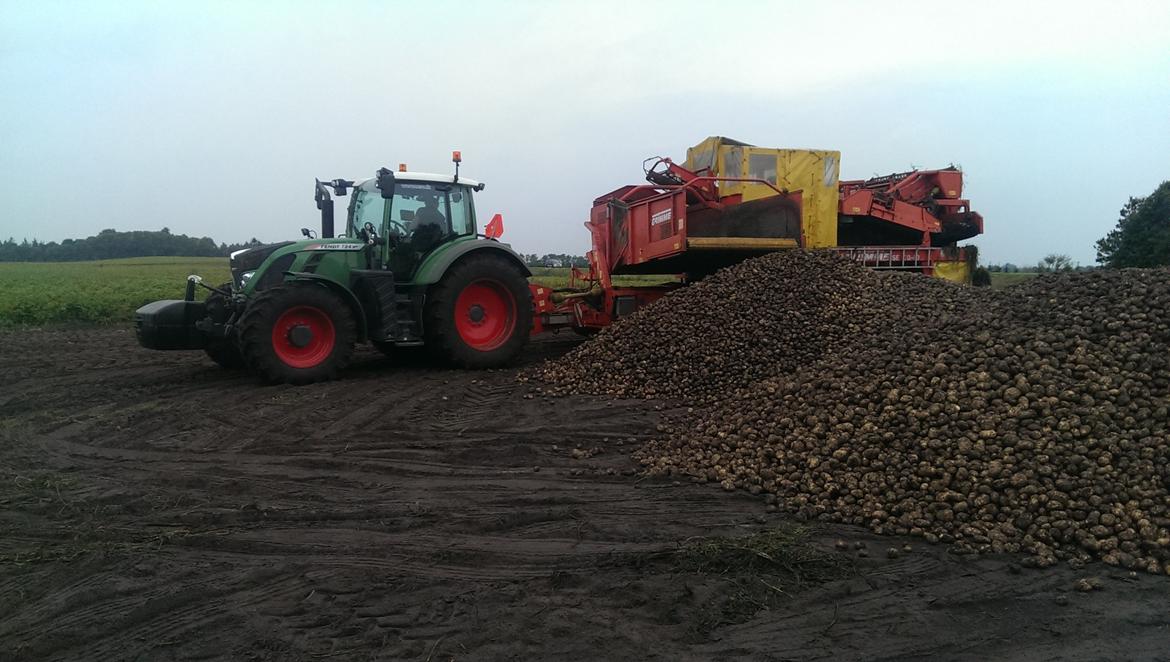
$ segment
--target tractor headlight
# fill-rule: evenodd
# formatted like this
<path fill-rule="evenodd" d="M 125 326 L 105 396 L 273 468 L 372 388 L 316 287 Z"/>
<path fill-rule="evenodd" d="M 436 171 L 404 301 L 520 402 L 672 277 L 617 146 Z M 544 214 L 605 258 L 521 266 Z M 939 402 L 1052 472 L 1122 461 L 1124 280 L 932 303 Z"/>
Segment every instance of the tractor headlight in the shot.
<path fill-rule="evenodd" d="M 248 271 L 241 274 L 240 279 L 241 279 L 240 284 L 242 288 L 245 284 L 252 278 L 255 273 L 254 269 L 253 271 Z"/>

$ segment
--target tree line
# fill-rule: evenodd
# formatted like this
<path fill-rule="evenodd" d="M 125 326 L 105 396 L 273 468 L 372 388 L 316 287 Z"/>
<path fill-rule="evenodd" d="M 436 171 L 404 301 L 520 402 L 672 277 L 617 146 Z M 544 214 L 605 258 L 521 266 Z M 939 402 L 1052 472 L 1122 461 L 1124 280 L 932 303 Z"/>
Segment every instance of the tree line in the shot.
<path fill-rule="evenodd" d="M 1170 266 L 1170 181 L 1166 181 L 1157 187 L 1153 193 L 1145 197 L 1131 197 L 1120 211 L 1118 223 L 1107 235 L 1096 242 L 1096 262 L 1103 268 L 1148 268 Z M 1099 267 L 1078 265 L 1066 254 L 1049 254 L 1036 265 L 991 264 L 986 267 L 989 272 L 1017 273 L 1022 272 L 1055 272 L 1092 270 Z"/>
<path fill-rule="evenodd" d="M 1120 218 L 1114 229 L 1096 243 L 1097 261 L 1104 266 L 1113 268 L 1170 266 L 1170 180 L 1161 184 L 1150 196 L 1138 198 L 1131 197 L 1120 211 Z"/>
<path fill-rule="evenodd" d="M 102 230 L 99 234 L 82 239 L 66 239 L 60 242 L 41 242 L 37 240 L 17 242 L 12 237 L 0 243 L 0 262 L 64 262 L 152 256 L 214 257 L 228 256 L 232 251 L 262 244 L 255 237 L 244 243 L 233 244 L 217 243 L 208 237 L 191 237 L 180 234 L 173 234 L 165 227 L 159 231 L 131 231 L 121 232 L 111 229 Z"/>
<path fill-rule="evenodd" d="M 991 272 L 1016 273 L 1042 273 L 1076 271 L 1089 271 L 1099 268 L 1095 266 L 1081 265 L 1065 254 L 1049 254 L 1037 263 L 1029 265 L 1017 265 L 1013 263 L 989 264 L 986 268 Z"/>

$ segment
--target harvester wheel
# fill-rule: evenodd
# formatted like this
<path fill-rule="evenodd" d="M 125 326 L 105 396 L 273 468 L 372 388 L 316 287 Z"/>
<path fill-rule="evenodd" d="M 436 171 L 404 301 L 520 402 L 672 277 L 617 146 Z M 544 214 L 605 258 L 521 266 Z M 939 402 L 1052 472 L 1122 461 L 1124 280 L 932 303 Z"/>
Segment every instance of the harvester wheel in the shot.
<path fill-rule="evenodd" d="M 532 322 L 532 300 L 527 281 L 518 267 L 504 256 L 470 255 L 448 269 L 440 282 L 433 286 L 428 294 L 424 320 L 427 345 L 440 357 L 459 367 L 478 369 L 500 367 L 514 359 L 522 350 L 528 339 Z"/>
<path fill-rule="evenodd" d="M 267 289 L 258 294 L 249 304 L 240 321 L 240 336 L 243 355 L 249 366 L 267 381 L 276 383 L 305 384 L 332 379 L 347 364 L 352 356 L 356 334 L 354 318 L 347 305 L 324 286 L 306 283 L 292 283 Z"/>
<path fill-rule="evenodd" d="M 246 366 L 244 359 L 239 347 L 234 338 L 228 338 L 210 344 L 205 348 L 205 352 L 210 359 L 225 369 L 240 369 Z M 230 316 L 226 298 L 219 291 L 213 291 L 205 298 L 205 306 L 207 313 L 217 324 L 224 324 Z M 220 285 L 218 290 L 230 291 L 233 283 L 229 282 Z"/>

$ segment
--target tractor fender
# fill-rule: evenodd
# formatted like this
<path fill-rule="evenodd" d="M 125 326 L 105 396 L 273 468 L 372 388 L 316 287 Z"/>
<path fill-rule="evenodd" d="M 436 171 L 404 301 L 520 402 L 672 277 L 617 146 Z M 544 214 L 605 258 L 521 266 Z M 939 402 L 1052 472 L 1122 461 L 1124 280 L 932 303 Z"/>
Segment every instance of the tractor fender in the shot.
<path fill-rule="evenodd" d="M 479 238 L 456 242 L 428 256 L 417 270 L 414 282 L 420 285 L 431 285 L 440 281 L 450 266 L 467 255 L 484 251 L 496 252 L 505 256 L 517 266 L 526 278 L 531 276 L 531 272 L 517 253 L 508 245 L 494 240 Z"/>
<path fill-rule="evenodd" d="M 283 273 L 290 278 L 284 282 L 313 282 L 324 286 L 334 293 L 348 305 L 353 313 L 356 327 L 358 331 L 358 341 L 363 342 L 367 339 L 366 316 L 364 309 L 355 294 L 347 287 L 333 280 L 318 274 L 306 272 L 293 272 L 289 271 Z"/>

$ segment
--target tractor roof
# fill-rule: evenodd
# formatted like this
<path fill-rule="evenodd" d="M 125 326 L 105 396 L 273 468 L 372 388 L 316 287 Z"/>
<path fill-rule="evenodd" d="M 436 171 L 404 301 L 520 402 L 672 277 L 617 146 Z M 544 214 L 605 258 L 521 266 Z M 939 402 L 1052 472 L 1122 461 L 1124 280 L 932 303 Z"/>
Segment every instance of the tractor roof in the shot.
<path fill-rule="evenodd" d="M 409 171 L 396 171 L 394 174 L 397 181 L 420 181 L 442 183 L 455 183 L 453 175 L 447 174 L 439 174 Z M 460 177 L 458 183 L 469 186 L 476 187 L 480 185 L 479 181 L 463 177 Z M 357 182 L 358 186 L 374 181 L 374 177 Z"/>

